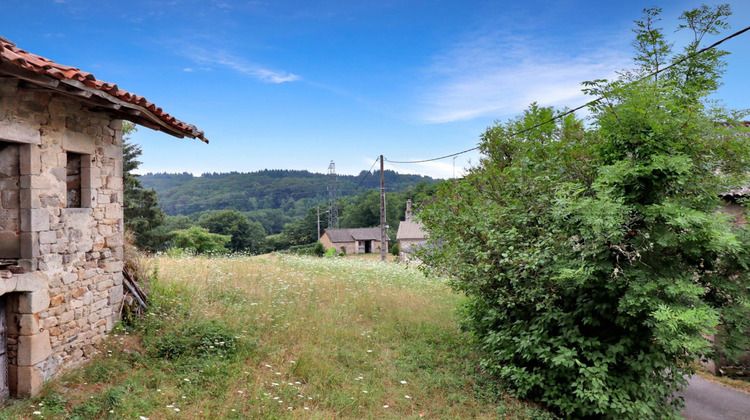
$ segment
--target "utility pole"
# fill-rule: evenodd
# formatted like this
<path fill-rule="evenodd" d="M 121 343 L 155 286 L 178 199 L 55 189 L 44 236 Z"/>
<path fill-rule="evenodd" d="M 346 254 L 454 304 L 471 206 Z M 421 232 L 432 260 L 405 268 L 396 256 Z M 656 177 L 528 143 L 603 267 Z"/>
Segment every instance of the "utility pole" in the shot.
<path fill-rule="evenodd" d="M 318 205 L 317 208 L 317 240 L 320 240 L 321 235 L 320 230 L 320 209 Z M 330 211 L 325 211 L 324 214 L 326 213 L 330 213 Z"/>
<path fill-rule="evenodd" d="M 386 220 L 385 203 L 384 167 L 384 160 L 383 155 L 380 155 L 380 214 L 381 236 L 381 261 L 386 261 L 387 247 Z"/>
<path fill-rule="evenodd" d="M 329 181 L 328 189 L 329 193 L 328 228 L 339 228 L 338 213 L 338 206 L 337 183 L 337 176 L 334 161 L 331 161 L 328 169 Z"/>

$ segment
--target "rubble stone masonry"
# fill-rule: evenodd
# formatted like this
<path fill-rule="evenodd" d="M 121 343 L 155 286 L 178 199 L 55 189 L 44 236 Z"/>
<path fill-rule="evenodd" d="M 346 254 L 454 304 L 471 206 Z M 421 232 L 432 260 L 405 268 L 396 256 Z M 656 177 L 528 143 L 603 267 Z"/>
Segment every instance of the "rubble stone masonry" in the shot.
<path fill-rule="evenodd" d="M 77 364 L 91 357 L 107 332 L 113 328 L 123 296 L 122 281 L 123 236 L 122 121 L 112 119 L 104 112 L 94 112 L 76 99 L 49 92 L 19 80 L 0 78 L 0 162 L 6 170 L 0 169 L 0 239 L 4 266 L 0 266 L 0 299 L 5 299 L 7 327 L 7 383 L 13 396 L 30 396 L 39 392 L 43 383 L 65 367 Z M 81 195 L 71 202 L 71 194 Z"/>

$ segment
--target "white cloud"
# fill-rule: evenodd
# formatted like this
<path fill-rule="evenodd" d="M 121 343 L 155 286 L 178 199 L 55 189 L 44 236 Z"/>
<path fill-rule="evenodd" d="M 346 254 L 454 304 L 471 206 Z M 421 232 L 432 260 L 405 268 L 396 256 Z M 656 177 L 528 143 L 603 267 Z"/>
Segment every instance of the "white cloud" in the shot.
<path fill-rule="evenodd" d="M 391 170 L 404 174 L 414 174 L 444 179 L 457 178 L 463 177 L 472 165 L 471 160 L 479 156 L 478 152 L 473 152 L 467 155 L 459 156 L 454 159 L 448 158 L 441 160 L 407 164 L 400 163 L 396 164 L 385 161 L 385 168 Z"/>
<path fill-rule="evenodd" d="M 301 79 L 298 75 L 291 73 L 269 69 L 247 61 L 243 58 L 221 50 L 208 50 L 197 47 L 191 47 L 184 50 L 183 53 L 186 57 L 200 64 L 221 66 L 247 75 L 264 82 L 277 84 L 296 81 Z"/>
<path fill-rule="evenodd" d="M 583 104 L 588 100 L 581 92 L 581 81 L 614 77 L 614 72 L 628 66 L 630 60 L 626 54 L 601 47 L 597 50 L 581 51 L 572 45 L 567 53 L 563 51 L 567 46 L 547 46 L 531 39 L 499 33 L 492 33 L 474 37 L 468 41 L 458 43 L 444 53 L 436 57 L 427 71 L 427 85 L 421 88 L 422 104 L 415 115 L 419 120 L 430 123 L 440 123 L 471 119 L 484 116 L 500 116 L 519 112 L 535 101 L 546 106 L 573 107 Z"/>
<path fill-rule="evenodd" d="M 443 160 L 437 161 L 424 162 L 415 164 L 390 163 L 386 157 L 384 164 L 384 169 L 396 172 L 402 174 L 413 174 L 443 179 L 456 178 L 464 176 L 468 168 L 472 167 L 471 160 L 479 156 L 478 152 L 474 152 L 466 155 L 457 157 L 455 161 L 455 167 L 453 159 L 448 158 Z M 362 178 L 357 178 L 357 183 L 364 180 L 363 184 L 370 187 L 379 183 L 379 159 L 375 159 L 362 156 L 358 161 L 361 163 L 347 165 L 346 163 L 336 166 L 337 173 L 358 176 L 363 171 L 370 170 L 372 175 Z M 424 159 L 423 155 L 413 160 Z M 318 168 L 316 171 L 321 172 Z"/>

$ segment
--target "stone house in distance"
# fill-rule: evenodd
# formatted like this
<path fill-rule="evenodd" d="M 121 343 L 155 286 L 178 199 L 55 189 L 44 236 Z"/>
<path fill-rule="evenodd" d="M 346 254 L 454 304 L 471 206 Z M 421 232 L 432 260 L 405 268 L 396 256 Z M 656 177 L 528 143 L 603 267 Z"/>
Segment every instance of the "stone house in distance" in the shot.
<path fill-rule="evenodd" d="M 405 215 L 405 220 L 400 222 L 397 234 L 397 238 L 399 246 L 399 258 L 401 262 L 418 262 L 414 254 L 418 249 L 426 245 L 428 235 L 424 228 L 424 225 L 420 222 L 413 220 L 412 207 L 411 200 L 407 200 Z"/>
<path fill-rule="evenodd" d="M 206 142 L 203 132 L 174 118 L 141 96 L 134 95 L 76 68 L 59 64 L 20 49 L 13 43 L 0 36 L 0 338 L 0 396 L 33 396 L 40 391 L 43 383 L 67 367 L 87 360 L 117 320 L 123 296 L 123 236 L 122 119 L 179 137 L 197 138 Z"/>
<path fill-rule="evenodd" d="M 380 252 L 381 246 L 381 233 L 380 228 L 362 228 L 338 229 L 330 228 L 326 229 L 319 239 L 326 249 L 333 248 L 338 252 L 343 252 L 348 255 L 351 254 L 366 254 Z M 388 245 L 386 241 L 386 250 Z"/>
<path fill-rule="evenodd" d="M 743 226 L 747 226 L 747 221 L 745 215 L 747 210 L 745 204 L 740 204 L 740 200 L 746 200 L 750 195 L 750 185 L 742 188 L 719 195 L 725 204 L 721 210 L 725 214 L 732 216 L 734 223 Z"/>

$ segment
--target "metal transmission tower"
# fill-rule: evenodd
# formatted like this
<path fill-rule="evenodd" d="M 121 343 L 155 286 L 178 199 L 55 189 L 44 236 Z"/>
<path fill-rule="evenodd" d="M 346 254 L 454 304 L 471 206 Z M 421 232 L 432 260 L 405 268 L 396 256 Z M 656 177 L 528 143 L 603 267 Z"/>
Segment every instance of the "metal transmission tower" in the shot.
<path fill-rule="evenodd" d="M 337 183 L 337 175 L 335 169 L 335 164 L 332 160 L 328 168 L 329 182 L 328 190 L 329 194 L 328 228 L 338 228 L 339 226 L 338 216 Z"/>

